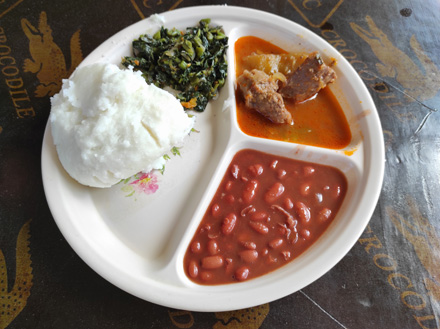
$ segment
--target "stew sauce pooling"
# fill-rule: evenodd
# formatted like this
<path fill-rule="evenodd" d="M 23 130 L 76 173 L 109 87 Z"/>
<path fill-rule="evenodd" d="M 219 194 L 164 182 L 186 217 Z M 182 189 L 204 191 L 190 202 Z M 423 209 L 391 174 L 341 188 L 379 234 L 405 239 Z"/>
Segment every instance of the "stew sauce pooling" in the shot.
<path fill-rule="evenodd" d="M 185 254 L 184 266 L 187 276 L 196 283 L 208 285 L 223 284 L 246 280 L 257 277 L 272 271 L 286 264 L 302 253 L 320 237 L 333 220 L 343 201 L 347 188 L 347 179 L 337 168 L 294 160 L 253 150 L 247 149 L 237 153 L 231 163 Z"/>
<path fill-rule="evenodd" d="M 334 149 L 341 149 L 347 146 L 351 140 L 351 132 L 343 111 L 336 98 L 328 87 L 323 89 L 314 98 L 299 104 L 295 104 L 289 99 L 284 99 L 286 109 L 291 113 L 294 125 L 273 123 L 254 110 L 246 107 L 243 97 L 238 87 L 236 92 L 237 118 L 240 129 L 245 133 L 252 136 L 270 139 L 285 141 Z M 257 37 L 247 36 L 236 40 L 235 47 L 236 77 L 240 76 L 245 69 L 251 70 L 255 63 L 249 55 L 255 54 L 287 54 L 285 50 Z M 289 54 L 296 57 L 296 63 L 294 59 L 293 71 L 308 55 L 302 54 Z M 288 62 L 288 54 L 283 56 L 287 56 L 284 62 Z M 281 62 L 281 71 L 285 70 Z"/>

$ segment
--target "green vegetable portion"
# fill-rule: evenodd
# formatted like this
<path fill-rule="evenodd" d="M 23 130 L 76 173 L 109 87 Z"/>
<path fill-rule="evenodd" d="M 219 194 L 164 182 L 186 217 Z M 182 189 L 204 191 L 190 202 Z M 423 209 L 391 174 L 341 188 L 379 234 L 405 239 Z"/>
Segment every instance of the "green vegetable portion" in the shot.
<path fill-rule="evenodd" d="M 123 59 L 122 64 L 127 67 L 132 66 L 136 70 L 141 70 L 146 81 L 162 88 L 168 86 L 178 91 L 177 97 L 186 109 L 191 109 L 201 112 L 205 110 L 208 101 L 216 97 L 220 89 L 225 83 L 227 75 L 227 66 L 226 51 L 228 47 L 228 38 L 224 33 L 221 26 L 209 27 L 210 19 L 202 19 L 197 27 L 188 27 L 184 33 L 175 28 L 169 29 L 163 27 L 153 35 L 146 34 L 133 41 L 133 57 L 128 56 Z"/>

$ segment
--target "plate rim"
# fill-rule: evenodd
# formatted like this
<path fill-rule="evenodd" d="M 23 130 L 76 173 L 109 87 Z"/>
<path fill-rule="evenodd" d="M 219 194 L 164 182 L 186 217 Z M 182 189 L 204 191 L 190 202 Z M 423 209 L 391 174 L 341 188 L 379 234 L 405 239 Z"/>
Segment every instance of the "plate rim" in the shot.
<path fill-rule="evenodd" d="M 89 255 L 80 244 L 79 237 L 68 231 L 73 227 L 61 219 L 64 215 L 63 209 L 57 208 L 55 191 L 50 187 L 48 174 L 45 170 L 46 154 L 50 138 L 50 126 L 49 119 L 44 133 L 42 152 L 41 167 L 45 194 L 51 212 L 62 234 L 69 244 L 85 263 L 101 276 L 114 285 L 137 297 L 163 306 L 198 311 L 225 311 L 254 306 L 269 302 L 286 296 L 299 290 L 292 291 L 288 289 L 278 293 L 273 293 L 266 288 L 257 296 L 253 296 L 252 301 L 244 301 L 239 298 L 242 291 L 246 292 L 246 286 L 253 286 L 247 282 L 236 286 L 240 294 L 227 296 L 221 293 L 222 287 L 217 286 L 210 289 L 194 289 L 195 293 L 204 295 L 208 298 L 222 297 L 220 304 L 210 305 L 205 301 L 190 305 L 185 294 L 178 299 L 175 293 L 183 287 L 167 286 L 162 290 L 155 290 L 150 293 L 141 292 L 138 286 L 134 285 L 135 280 L 121 282 L 115 278 L 116 271 L 120 274 L 127 274 Z M 372 114 L 377 124 L 376 131 L 370 131 L 370 136 L 365 136 L 372 139 L 380 158 L 372 163 L 370 170 L 375 170 L 380 184 L 374 184 L 370 181 L 367 187 L 370 193 L 369 203 L 373 205 L 369 208 L 360 228 L 356 232 L 358 236 L 350 238 L 350 243 L 345 245 L 345 249 L 339 253 L 339 257 L 326 265 L 325 269 L 304 279 L 304 287 L 310 284 L 323 275 L 337 264 L 348 252 L 352 248 L 370 220 L 377 203 L 383 185 L 385 151 L 380 120 L 373 100 L 364 83 L 351 65 L 347 62 L 352 71 L 363 87 L 362 92 L 372 105 Z M 220 15 L 225 15 L 226 11 L 232 11 L 236 17 L 247 13 L 258 21 L 265 17 L 280 21 L 285 21 L 287 25 L 294 26 L 302 33 L 310 34 L 321 39 L 329 48 L 333 48 L 334 52 L 340 53 L 317 34 L 293 21 L 275 14 L 250 8 L 220 5 L 210 5 L 206 6 L 198 6 L 186 7 L 163 13 L 156 14 L 166 17 L 166 24 L 172 24 L 172 17 L 185 14 L 190 11 L 197 11 L 196 17 L 202 16 L 199 12 L 211 11 L 214 7 L 218 12 L 212 11 L 211 18 Z M 145 20 L 141 20 L 130 25 L 113 35 L 102 43 L 86 57 L 80 65 L 97 54 L 107 44 L 128 30 L 142 25 Z M 148 283 L 148 277 L 141 282 Z M 177 266 L 177 264 L 169 264 L 169 266 Z M 164 283 L 157 283 L 162 287 Z"/>

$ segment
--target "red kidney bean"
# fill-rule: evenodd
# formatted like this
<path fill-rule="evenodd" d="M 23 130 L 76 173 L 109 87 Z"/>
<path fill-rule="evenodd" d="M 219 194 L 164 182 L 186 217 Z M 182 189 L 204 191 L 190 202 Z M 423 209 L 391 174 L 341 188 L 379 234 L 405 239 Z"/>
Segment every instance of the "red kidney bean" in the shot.
<path fill-rule="evenodd" d="M 216 232 L 212 232 L 208 233 L 208 238 L 213 239 L 215 239 L 219 237 L 220 234 L 217 230 Z"/>
<path fill-rule="evenodd" d="M 338 198 L 340 195 L 341 191 L 341 187 L 340 186 L 336 186 L 332 188 L 332 195 L 334 198 Z"/>
<path fill-rule="evenodd" d="M 231 169 L 231 173 L 234 178 L 237 179 L 239 174 L 239 170 L 240 172 L 238 165 L 233 165 Z"/>
<path fill-rule="evenodd" d="M 247 249 L 251 250 L 255 250 L 256 248 L 256 244 L 254 242 L 248 241 L 240 241 L 240 244 Z"/>
<path fill-rule="evenodd" d="M 225 190 L 228 191 L 230 191 L 232 189 L 233 183 L 232 181 L 228 181 L 225 186 Z"/>
<path fill-rule="evenodd" d="M 201 245 L 199 241 L 194 241 L 191 245 L 191 251 L 194 253 L 200 253 L 202 250 Z"/>
<path fill-rule="evenodd" d="M 300 232 L 301 236 L 305 239 L 311 238 L 310 237 L 311 234 L 310 231 L 306 229 L 302 229 Z"/>
<path fill-rule="evenodd" d="M 283 169 L 279 169 L 281 170 L 278 170 L 278 179 L 281 179 L 286 176 L 287 172 Z"/>
<path fill-rule="evenodd" d="M 270 251 L 266 248 L 264 248 L 260 253 L 261 255 L 266 256 L 269 252 Z"/>
<path fill-rule="evenodd" d="M 258 181 L 254 180 L 250 180 L 246 185 L 242 195 L 244 202 L 247 204 L 251 203 L 253 199 L 255 196 L 256 191 L 258 187 Z"/>
<path fill-rule="evenodd" d="M 320 210 L 318 214 L 318 220 L 322 222 L 327 221 L 330 217 L 332 212 L 331 210 L 327 208 L 324 208 Z"/>
<path fill-rule="evenodd" d="M 310 184 L 308 183 L 303 183 L 302 185 L 301 183 L 300 190 L 300 194 L 303 196 L 308 196 L 310 194 L 311 190 Z"/>
<path fill-rule="evenodd" d="M 243 281 L 247 279 L 249 275 L 250 271 L 248 267 L 244 266 L 242 266 L 237 269 L 235 273 L 235 278 L 239 281 Z"/>
<path fill-rule="evenodd" d="M 230 234 L 233 230 L 236 224 L 237 219 L 235 214 L 231 213 L 224 218 L 222 225 L 221 230 L 224 235 L 226 235 Z"/>
<path fill-rule="evenodd" d="M 202 271 L 200 274 L 200 278 L 204 281 L 208 281 L 212 279 L 212 273 L 206 271 Z"/>
<path fill-rule="evenodd" d="M 252 221 L 264 221 L 268 218 L 268 214 L 266 212 L 262 211 L 257 211 L 253 213 L 252 214 L 250 217 Z"/>
<path fill-rule="evenodd" d="M 202 268 L 205 269 L 215 269 L 219 268 L 223 266 L 223 257 L 219 255 L 214 255 L 216 256 L 207 256 L 203 258 L 202 257 L 201 264 Z"/>
<path fill-rule="evenodd" d="M 278 163 L 278 160 L 275 160 L 271 162 L 270 167 L 274 169 L 275 169 Z"/>
<path fill-rule="evenodd" d="M 269 228 L 264 224 L 260 222 L 256 222 L 250 221 L 249 224 L 255 231 L 261 234 L 267 234 L 269 232 Z"/>
<path fill-rule="evenodd" d="M 284 207 L 287 209 L 292 209 L 294 205 L 292 200 L 290 198 L 286 198 L 284 201 Z"/>
<path fill-rule="evenodd" d="M 226 201 L 229 204 L 233 204 L 235 201 L 235 197 L 233 195 L 229 194 L 228 194 L 224 197 Z"/>
<path fill-rule="evenodd" d="M 281 252 L 281 253 L 284 259 L 285 260 L 287 261 L 290 257 L 291 256 L 290 251 L 285 251 Z"/>
<path fill-rule="evenodd" d="M 302 202 L 299 202 L 299 201 L 295 203 L 294 207 L 299 219 L 303 222 L 309 222 L 311 217 L 310 211 L 308 207 Z"/>
<path fill-rule="evenodd" d="M 248 169 L 250 173 L 254 176 L 258 176 L 262 174 L 263 174 L 263 166 L 260 164 L 253 164 L 255 165 L 251 165 Z"/>
<path fill-rule="evenodd" d="M 252 263 L 256 261 L 258 257 L 258 252 L 255 250 L 244 250 L 239 253 L 240 257 L 244 262 L 248 263 Z"/>
<path fill-rule="evenodd" d="M 305 176 L 311 176 L 315 171 L 315 169 L 313 167 L 309 166 L 305 166 L 303 170 Z"/>
<path fill-rule="evenodd" d="M 225 261 L 225 271 L 226 273 L 230 273 L 233 269 L 234 268 L 233 259 L 231 258 L 226 258 Z"/>
<path fill-rule="evenodd" d="M 266 202 L 269 204 L 271 204 L 275 202 L 283 193 L 285 189 L 283 185 L 281 183 L 277 182 L 273 185 L 272 185 L 266 193 L 264 197 Z"/>
<path fill-rule="evenodd" d="M 200 232 L 209 232 L 211 229 L 211 225 L 207 223 L 201 228 Z"/>
<path fill-rule="evenodd" d="M 207 249 L 209 254 L 212 255 L 216 255 L 220 250 L 217 241 L 212 239 L 207 242 Z"/>
<path fill-rule="evenodd" d="M 220 213 L 220 206 L 217 204 L 213 204 L 211 210 L 212 215 L 215 217 L 219 215 Z"/>
<path fill-rule="evenodd" d="M 276 238 L 269 242 L 269 246 L 273 249 L 279 248 L 284 242 L 285 241 L 281 238 Z"/>
<path fill-rule="evenodd" d="M 248 206 L 242 209 L 241 213 L 239 214 L 243 217 L 247 216 L 246 215 L 254 213 L 257 210 L 251 205 Z"/>
<path fill-rule="evenodd" d="M 298 243 L 297 242 L 299 238 L 299 235 L 296 231 L 293 235 L 292 233 L 291 239 L 288 241 L 292 244 Z"/>
<path fill-rule="evenodd" d="M 288 238 L 291 233 L 291 229 L 290 229 L 285 225 L 287 224 L 282 224 L 278 223 L 278 230 L 279 234 L 283 235 L 281 236 L 286 236 Z"/>
<path fill-rule="evenodd" d="M 188 268 L 188 273 L 190 277 L 195 278 L 198 276 L 199 271 L 198 266 L 196 261 L 192 260 L 193 261 L 190 261 Z"/>
<path fill-rule="evenodd" d="M 318 203 L 322 203 L 323 199 L 323 197 L 322 193 L 316 193 L 315 196 L 315 198 Z"/>

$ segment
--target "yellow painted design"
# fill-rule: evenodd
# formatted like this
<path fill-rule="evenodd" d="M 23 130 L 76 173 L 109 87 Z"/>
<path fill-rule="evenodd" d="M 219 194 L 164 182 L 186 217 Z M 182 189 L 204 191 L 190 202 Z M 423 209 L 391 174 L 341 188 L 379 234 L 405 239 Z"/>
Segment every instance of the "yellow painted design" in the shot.
<path fill-rule="evenodd" d="M 130 0 L 131 3 L 134 8 L 142 20 L 143 18 L 144 20 L 145 16 L 137 4 L 135 0 Z"/>
<path fill-rule="evenodd" d="M 344 1 L 345 0 L 338 0 L 335 4 L 322 20 L 318 22 L 313 22 L 312 20 L 319 16 L 318 13 L 323 10 L 320 8 L 324 3 L 328 5 L 331 3 L 327 0 L 328 1 L 318 0 L 306 0 L 300 1 L 300 4 L 296 4 L 294 0 L 287 0 L 290 4 L 301 16 L 309 25 L 313 27 L 318 28 L 324 25 L 337 10 Z M 310 13 L 310 15 L 306 14 Z"/>
<path fill-rule="evenodd" d="M 376 64 L 377 70 L 382 77 L 390 77 L 394 79 L 404 88 L 404 92 L 414 98 L 422 101 L 434 97 L 440 89 L 440 71 L 438 68 L 425 52 L 414 35 L 410 38 L 409 43 L 413 51 L 421 64 L 420 68 L 408 55 L 393 44 L 385 33 L 379 29 L 373 20 L 370 16 L 366 16 L 366 21 L 369 29 L 365 29 L 355 23 L 350 23 L 351 27 L 356 33 L 360 37 L 369 45 L 380 62 Z"/>
<path fill-rule="evenodd" d="M 392 145 L 394 142 L 394 136 L 392 132 L 392 131 L 383 129 L 383 133 L 385 142 L 385 145 L 387 149 L 392 147 Z"/>
<path fill-rule="evenodd" d="M 4 0 L 0 0 L 0 18 L 1 18 L 9 12 L 20 4 L 23 0 L 12 1 Z"/>
<path fill-rule="evenodd" d="M 408 241 L 413 245 L 415 252 L 421 263 L 425 268 L 429 274 L 429 278 L 424 278 L 425 285 L 431 297 L 440 304 L 440 236 L 437 235 L 435 227 L 431 225 L 428 219 L 421 214 L 414 200 L 409 197 L 407 201 L 410 209 L 411 220 L 403 218 L 397 211 L 390 207 L 387 208 L 387 214 L 394 225 L 406 239 Z"/>
<path fill-rule="evenodd" d="M 47 22 L 47 16 L 45 12 L 41 12 L 37 29 L 25 18 L 21 19 L 21 24 L 23 31 L 29 40 L 29 48 L 32 59 L 25 59 L 23 68 L 25 72 L 35 73 L 40 83 L 36 88 L 35 96 L 39 97 L 52 96 L 60 90 L 63 79 L 68 78 L 73 71 L 83 59 L 80 43 L 80 29 L 74 33 L 70 40 L 71 63 L 69 68 L 67 68 L 64 53 L 54 41 L 52 35 L 52 30 Z"/>
<path fill-rule="evenodd" d="M 143 1 L 143 6 L 147 8 L 152 8 L 152 5 L 148 4 L 152 1 L 148 0 L 143 0 L 142 3 Z M 162 5 L 163 3 L 163 1 L 161 0 L 160 0 L 153 1 L 157 4 L 155 5 Z"/>
<path fill-rule="evenodd" d="M 191 328 L 194 324 L 194 318 L 192 312 L 188 311 L 180 310 L 172 310 L 174 311 L 169 310 L 168 313 L 171 320 L 174 326 L 178 328 L 184 329 Z"/>
<path fill-rule="evenodd" d="M 22 227 L 18 235 L 16 247 L 16 271 L 14 284 L 11 290 L 8 293 L 8 281 L 5 258 L 1 250 L 0 251 L 0 329 L 5 329 L 17 316 L 24 308 L 30 295 L 33 279 L 29 246 L 30 230 L 30 221 L 28 221 Z"/>
<path fill-rule="evenodd" d="M 160 12 L 168 10 L 172 10 L 178 7 L 183 1 L 184 0 L 178 0 L 173 3 L 167 10 L 167 8 L 163 8 L 164 3 L 163 0 L 154 0 L 156 1 L 149 0 L 130 0 L 131 3 L 133 7 L 136 11 L 142 20 L 146 17 L 142 10 L 142 9 L 146 9 L 150 14 L 153 8 L 156 12 Z M 140 5 L 136 2 L 139 1 Z"/>
<path fill-rule="evenodd" d="M 218 320 L 214 325 L 213 329 L 258 329 L 262 324 L 268 314 L 270 309 L 269 304 L 264 304 L 259 306 L 240 310 L 224 312 L 216 312 L 215 315 Z"/>
<path fill-rule="evenodd" d="M 169 10 L 173 10 L 183 2 L 183 0 L 177 0 L 179 1 L 175 1 L 173 5 L 169 8 Z"/>

